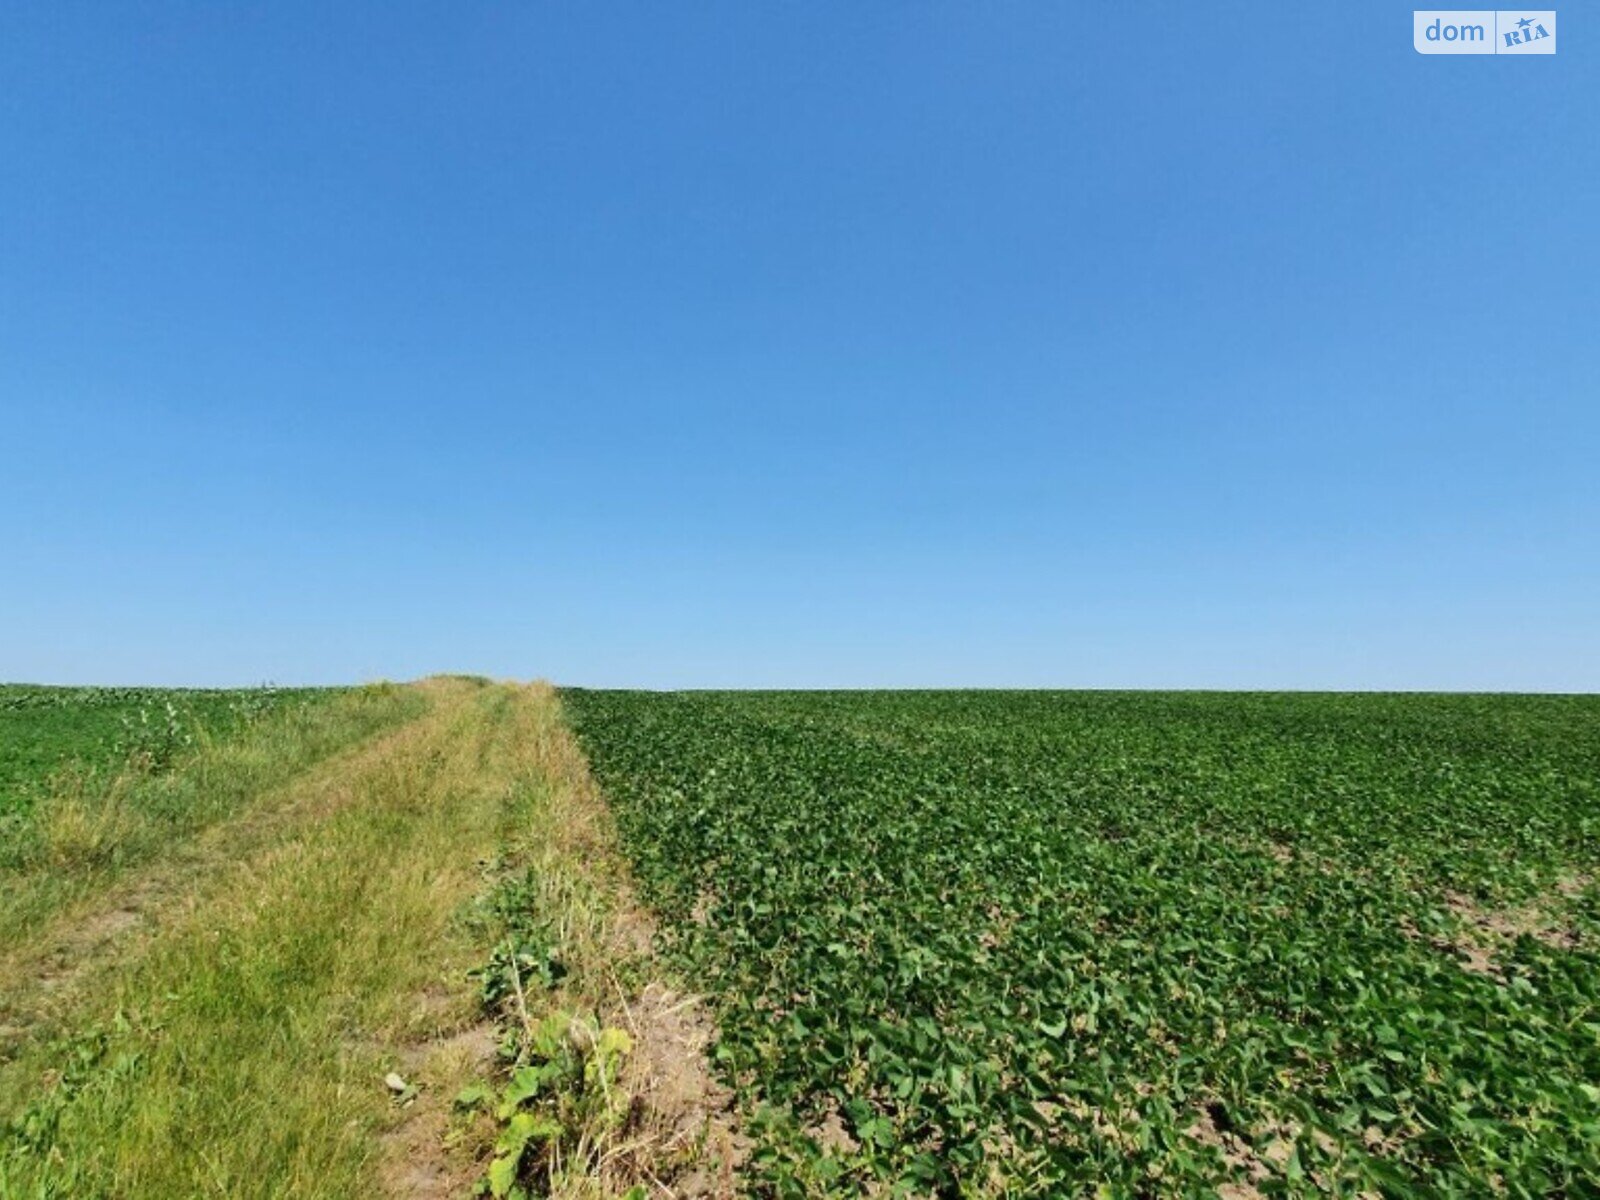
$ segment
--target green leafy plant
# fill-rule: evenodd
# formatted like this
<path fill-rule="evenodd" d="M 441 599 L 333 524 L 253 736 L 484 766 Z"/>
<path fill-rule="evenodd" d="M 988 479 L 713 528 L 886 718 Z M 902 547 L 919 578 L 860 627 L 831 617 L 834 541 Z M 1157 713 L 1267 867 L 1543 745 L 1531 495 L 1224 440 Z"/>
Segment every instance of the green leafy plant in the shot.
<path fill-rule="evenodd" d="M 25 1173 L 36 1181 L 28 1193 L 38 1199 L 81 1195 L 82 1165 L 62 1160 L 56 1145 L 63 1122 L 69 1120 L 79 1097 L 92 1090 L 112 1091 L 126 1085 L 144 1065 L 138 1038 L 154 1032 L 155 1026 L 137 1026 L 120 1010 L 105 1027 L 79 1031 L 60 1041 L 53 1051 L 59 1064 L 52 1086 L 0 1128 L 0 1197 L 16 1194 L 10 1180 L 25 1167 L 33 1168 Z"/>
<path fill-rule="evenodd" d="M 476 1194 L 513 1199 L 550 1193 L 563 1176 L 581 1176 L 592 1166 L 607 1137 L 626 1123 L 630 1101 L 618 1080 L 633 1046 L 627 1031 L 601 1024 L 593 1014 L 548 1008 L 567 972 L 558 951 L 558 938 L 540 906 L 537 882 L 529 871 L 501 868 L 501 877 L 488 894 L 484 916 L 502 935 L 484 964 L 472 973 L 479 979 L 481 1001 L 502 1027 L 500 1083 L 470 1085 L 454 1098 L 457 1111 L 487 1114 L 498 1126 L 493 1156 Z"/>
<path fill-rule="evenodd" d="M 482 1084 L 468 1086 L 455 1099 L 457 1109 L 489 1111 L 500 1128 L 488 1170 L 477 1186 L 477 1194 L 501 1198 L 545 1194 L 557 1173 L 583 1169 L 603 1135 L 626 1120 L 629 1099 L 617 1084 L 623 1063 L 633 1046 L 625 1030 L 601 1026 L 586 1016 L 560 1011 L 521 1028 L 503 1085 L 497 1092 Z"/>
<path fill-rule="evenodd" d="M 1581 1195 L 1600 1189 L 1600 924 L 1600 698 L 1062 693 L 569 693 L 562 696 L 615 813 L 641 887 L 668 927 L 671 957 L 713 997 L 719 1025 L 718 1068 L 740 1092 L 757 1145 L 748 1168 L 757 1194 L 1204 1195 L 1226 1187 L 1282 1195 Z"/>
<path fill-rule="evenodd" d="M 600 1136 L 627 1120 L 627 1097 L 618 1087 L 618 1074 L 633 1045 L 626 1030 L 597 1026 L 593 1020 L 558 1011 L 525 1030 L 507 1079 L 497 1097 L 482 1085 L 469 1088 L 456 1098 L 456 1106 L 473 1109 L 493 1103 L 494 1119 L 501 1127 L 488 1172 L 478 1184 L 478 1194 L 494 1197 L 524 1197 L 548 1188 L 551 1175 L 586 1163 Z"/>

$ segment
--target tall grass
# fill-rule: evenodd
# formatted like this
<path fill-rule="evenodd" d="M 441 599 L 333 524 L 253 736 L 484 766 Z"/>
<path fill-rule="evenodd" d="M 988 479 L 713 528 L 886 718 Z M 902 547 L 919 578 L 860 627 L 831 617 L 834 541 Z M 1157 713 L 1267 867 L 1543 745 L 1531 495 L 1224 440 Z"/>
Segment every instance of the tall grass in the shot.
<path fill-rule="evenodd" d="M 384 1078 L 430 987 L 451 977 L 463 991 L 476 940 L 462 915 L 483 884 L 481 862 L 492 853 L 509 791 L 494 743 L 493 699 L 461 684 L 431 714 L 388 740 L 381 755 L 351 758 L 331 786 L 336 800 L 295 810 L 297 820 L 274 845 L 250 859 L 214 862 L 185 907 L 129 961 L 105 965 L 49 1035 L 26 1039 L 0 1075 L 0 1196 L 36 1200 L 54 1197 L 348 1197 L 373 1193 L 380 1135 L 396 1116 Z"/>
<path fill-rule="evenodd" d="M 298 704 L 263 717 L 227 739 L 198 734 L 194 747 L 161 772 L 136 757 L 119 770 L 68 769 L 56 775 L 49 790 L 28 813 L 10 816 L 0 847 L 0 886 L 7 900 L 0 912 L 0 949 L 77 898 L 91 894 L 131 868 L 172 851 L 197 832 L 241 812 L 266 793 L 343 748 L 423 711 L 427 700 L 414 689 L 380 683 L 352 690 L 328 700 Z"/>

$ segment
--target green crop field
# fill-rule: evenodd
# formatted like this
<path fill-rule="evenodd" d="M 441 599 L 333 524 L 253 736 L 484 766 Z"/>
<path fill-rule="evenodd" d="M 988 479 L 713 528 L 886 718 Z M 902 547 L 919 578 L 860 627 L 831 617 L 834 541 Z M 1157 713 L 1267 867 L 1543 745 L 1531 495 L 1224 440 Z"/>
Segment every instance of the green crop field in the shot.
<path fill-rule="evenodd" d="M 746 1170 L 757 1195 L 859 1194 L 899 1183 L 910 1194 L 1124 1195 L 1592 1195 L 1600 1182 L 1600 698 L 1062 693 L 640 693 L 567 691 L 562 698 L 615 815 L 644 896 L 667 921 L 670 956 L 716 1006 L 718 1068 L 736 1087 L 755 1146 Z"/>
<path fill-rule="evenodd" d="M 27 809 L 44 790 L 53 774 L 69 766 L 79 769 L 116 769 L 137 757 L 154 766 L 164 765 L 201 737 L 226 737 L 251 721 L 283 707 L 334 694 L 335 689 L 170 689 L 115 687 L 49 687 L 0 684 L 0 815 Z"/>
<path fill-rule="evenodd" d="M 235 810 L 241 780 L 257 784 L 299 756 L 316 757 L 398 718 L 409 701 L 372 695 L 360 688 L 182 689 L 0 685 L 0 897 L 0 947 L 11 930 L 28 928 L 48 908 L 61 905 L 96 878 L 103 880 L 136 862 L 167 853 L 189 835 Z M 231 765 L 218 776 L 211 769 L 225 760 Z"/>

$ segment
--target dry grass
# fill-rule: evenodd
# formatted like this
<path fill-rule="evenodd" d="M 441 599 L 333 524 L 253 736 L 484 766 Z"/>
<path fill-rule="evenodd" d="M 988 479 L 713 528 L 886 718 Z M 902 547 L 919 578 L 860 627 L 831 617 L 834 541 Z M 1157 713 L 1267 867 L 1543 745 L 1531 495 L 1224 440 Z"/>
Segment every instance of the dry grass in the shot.
<path fill-rule="evenodd" d="M 653 925 L 634 898 L 609 815 L 577 744 L 563 722 L 557 696 L 546 684 L 524 688 L 517 710 L 518 777 L 529 798 L 525 826 L 510 833 L 501 877 L 517 880 L 525 913 L 549 939 L 567 972 L 556 987 L 542 993 L 523 988 L 502 1018 L 514 1038 L 530 1038 L 539 1024 L 556 1013 L 574 1016 L 570 1037 L 596 1039 L 604 1028 L 624 1030 L 631 1046 L 603 1104 L 566 1106 L 566 1113 L 577 1112 L 576 1127 L 547 1154 L 536 1174 L 543 1193 L 568 1200 L 618 1196 L 641 1185 L 649 1195 L 720 1198 L 736 1194 L 734 1172 L 744 1149 L 728 1114 L 730 1096 L 712 1079 L 706 1055 L 715 1031 L 699 998 L 678 991 L 652 958 Z M 478 1149 L 486 1155 L 492 1126 L 480 1121 Z"/>

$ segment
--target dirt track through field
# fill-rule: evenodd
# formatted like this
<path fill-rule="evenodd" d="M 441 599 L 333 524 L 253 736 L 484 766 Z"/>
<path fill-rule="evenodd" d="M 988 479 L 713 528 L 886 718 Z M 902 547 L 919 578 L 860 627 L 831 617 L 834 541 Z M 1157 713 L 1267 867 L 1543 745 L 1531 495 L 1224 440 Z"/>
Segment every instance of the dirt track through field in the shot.
<path fill-rule="evenodd" d="M 430 680 L 427 713 L 308 772 L 243 815 L 202 835 L 189 849 L 78 905 L 9 951 L 3 963 L 12 1060 L 0 1064 L 0 1117 L 35 1112 L 64 1091 L 61 1040 L 95 1035 L 125 1048 L 126 1075 L 90 1074 L 57 1116 L 56 1162 L 0 1164 L 0 1193 L 49 1180 L 74 1194 L 292 1196 L 369 1194 L 384 1133 L 401 1115 L 383 1080 L 390 1069 L 423 1070 L 437 1057 L 419 1049 L 435 1041 L 454 1048 L 442 1070 L 480 1070 L 484 1041 L 469 1034 L 477 1017 L 466 972 L 481 951 L 465 918 L 500 838 L 517 777 L 519 726 L 526 722 L 525 689 Z"/>
<path fill-rule="evenodd" d="M 495 1131 L 463 1126 L 450 1102 L 465 1083 L 496 1078 L 495 1049 L 505 1031 L 485 1014 L 471 970 L 484 964 L 496 934 L 486 899 L 509 872 L 533 882 L 538 910 L 557 932 L 568 979 L 540 1001 L 543 1011 L 584 1011 L 629 1031 L 634 1050 L 619 1081 L 630 1099 L 625 1127 L 557 1191 L 570 1196 L 622 1192 L 632 1182 L 670 1177 L 672 1196 L 729 1197 L 739 1147 L 705 1060 L 712 1029 L 697 1001 L 673 990 L 652 962 L 650 922 L 635 906 L 605 810 L 551 688 L 441 678 L 413 685 L 428 701 L 424 712 L 253 795 L 239 812 L 81 895 L 0 949 L 0 1197 L 92 1196 L 435 1197 L 466 1195 L 483 1172 Z"/>
<path fill-rule="evenodd" d="M 117 968 L 180 913 L 204 907 L 212 893 L 235 885 L 229 866 L 250 860 L 359 799 L 359 784 L 370 776 L 376 766 L 426 735 L 447 710 L 459 686 L 443 680 L 430 680 L 414 685 L 435 703 L 424 715 L 324 760 L 289 782 L 266 792 L 247 810 L 173 847 L 171 853 L 77 901 L 9 946 L 0 947 L 0 978 L 7 981 L 0 998 L 0 1040 L 19 1037 L 54 1014 L 70 1014 L 77 994 L 105 970 Z"/>

